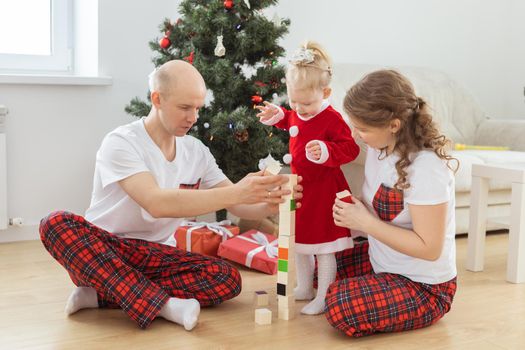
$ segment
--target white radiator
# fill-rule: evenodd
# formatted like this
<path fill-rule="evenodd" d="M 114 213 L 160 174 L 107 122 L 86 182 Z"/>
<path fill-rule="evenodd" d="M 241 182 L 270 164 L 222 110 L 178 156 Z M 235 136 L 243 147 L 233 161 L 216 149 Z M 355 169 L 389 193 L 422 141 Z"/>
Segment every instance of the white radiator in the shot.
<path fill-rule="evenodd" d="M 7 115 L 8 111 L 5 106 L 0 105 L 0 229 L 6 229 L 8 224 L 7 201 L 7 173 L 6 146 L 5 123 L 5 119 Z"/>

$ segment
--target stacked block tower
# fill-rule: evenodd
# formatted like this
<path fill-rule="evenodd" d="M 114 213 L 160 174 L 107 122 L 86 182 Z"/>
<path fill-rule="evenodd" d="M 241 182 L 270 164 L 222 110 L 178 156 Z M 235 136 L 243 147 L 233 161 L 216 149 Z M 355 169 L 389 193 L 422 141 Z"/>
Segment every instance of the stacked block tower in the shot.
<path fill-rule="evenodd" d="M 278 296 L 278 318 L 286 320 L 292 319 L 295 314 L 295 301 L 293 293 L 295 285 L 295 213 L 296 205 L 292 195 L 285 196 L 285 202 L 279 205 L 279 227 L 278 250 L 277 294 Z M 293 189 L 297 182 L 297 174 L 286 175 L 289 177 L 288 183 L 282 186 L 285 189 L 290 189 L 293 194 Z"/>

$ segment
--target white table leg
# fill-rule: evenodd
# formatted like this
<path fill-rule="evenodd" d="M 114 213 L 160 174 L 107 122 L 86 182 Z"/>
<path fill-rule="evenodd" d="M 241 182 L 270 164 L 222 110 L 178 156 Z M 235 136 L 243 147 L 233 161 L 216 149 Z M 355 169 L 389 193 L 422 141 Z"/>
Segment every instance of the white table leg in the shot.
<path fill-rule="evenodd" d="M 508 259 L 507 262 L 507 281 L 514 283 L 520 283 L 525 282 L 525 184 L 521 183 L 512 183 L 511 214 L 511 218 L 509 234 Z"/>
<path fill-rule="evenodd" d="M 480 177 L 474 176 L 472 178 L 471 196 L 470 217 L 468 236 L 468 242 L 466 268 L 471 271 L 482 271 L 484 262 L 484 250 L 486 231 L 488 196 L 488 179 Z"/>

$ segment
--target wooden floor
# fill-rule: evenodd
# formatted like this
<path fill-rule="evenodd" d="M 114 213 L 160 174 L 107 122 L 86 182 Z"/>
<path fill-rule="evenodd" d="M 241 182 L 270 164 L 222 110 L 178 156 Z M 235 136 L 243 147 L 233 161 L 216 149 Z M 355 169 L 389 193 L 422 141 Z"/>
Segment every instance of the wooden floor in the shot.
<path fill-rule="evenodd" d="M 354 340 L 330 327 L 323 316 L 299 316 L 293 321 L 276 320 L 277 306 L 274 289 L 275 277 L 241 269 L 243 277 L 243 292 L 235 299 L 217 307 L 204 309 L 201 313 L 199 324 L 192 332 L 187 332 L 181 327 L 160 319 L 156 320 L 147 331 L 141 330 L 119 310 L 83 310 L 68 318 L 63 313 L 65 301 L 73 286 L 64 270 L 50 257 L 38 241 L 0 244 L 0 349 L 155 349 L 344 349 L 476 349 L 525 349 L 525 284 L 516 285 L 505 282 L 507 234 L 495 234 L 487 237 L 485 272 L 475 273 L 465 271 L 466 237 L 457 238 L 458 254 L 459 288 L 451 311 L 435 325 L 425 329 L 401 333 L 377 335 Z M 253 322 L 252 292 L 263 288 L 270 292 L 273 314 L 273 325 L 259 326 Z"/>

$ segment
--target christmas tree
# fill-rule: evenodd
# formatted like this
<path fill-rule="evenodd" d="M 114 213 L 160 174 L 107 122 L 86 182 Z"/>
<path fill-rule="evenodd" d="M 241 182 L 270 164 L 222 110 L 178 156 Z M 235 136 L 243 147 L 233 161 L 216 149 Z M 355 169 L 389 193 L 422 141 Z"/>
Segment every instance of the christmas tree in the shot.
<path fill-rule="evenodd" d="M 262 125 L 256 116 L 257 110 L 253 107 L 265 100 L 280 103 L 285 92 L 284 68 L 277 60 L 285 54 L 283 48 L 277 44 L 278 39 L 288 32 L 289 20 L 279 18 L 276 14 L 270 21 L 261 10 L 276 4 L 278 0 L 183 0 L 179 7 L 180 18 L 174 21 L 167 19 L 160 26 L 162 37 L 150 42 L 150 48 L 158 54 L 152 59 L 156 67 L 170 60 L 183 59 L 194 65 L 204 77 L 208 90 L 207 102 L 199 113 L 199 119 L 189 134 L 198 138 L 209 147 L 219 166 L 232 181 L 236 182 L 250 172 L 257 171 L 259 161 L 270 153 L 279 160 L 287 151 L 287 134 Z M 143 116 L 149 113 L 151 105 L 135 97 L 126 108 L 126 112 L 136 116 Z"/>

